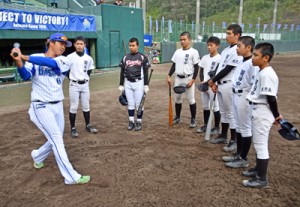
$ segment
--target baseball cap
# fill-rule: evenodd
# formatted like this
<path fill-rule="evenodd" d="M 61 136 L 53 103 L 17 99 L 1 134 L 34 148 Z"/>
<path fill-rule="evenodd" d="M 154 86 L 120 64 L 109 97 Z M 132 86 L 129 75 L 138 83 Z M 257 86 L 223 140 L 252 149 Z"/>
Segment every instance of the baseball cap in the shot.
<path fill-rule="evenodd" d="M 49 41 L 55 41 L 64 42 L 66 43 L 66 47 L 71 47 L 72 45 L 72 44 L 64 34 L 60 33 L 54 33 L 56 34 L 52 34 L 49 39 Z"/>

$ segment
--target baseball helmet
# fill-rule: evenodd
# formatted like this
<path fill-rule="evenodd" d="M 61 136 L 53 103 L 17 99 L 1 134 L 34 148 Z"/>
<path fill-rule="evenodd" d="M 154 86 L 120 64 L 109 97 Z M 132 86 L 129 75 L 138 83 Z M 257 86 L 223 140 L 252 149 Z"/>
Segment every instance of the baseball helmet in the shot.
<path fill-rule="evenodd" d="M 122 106 L 127 106 L 128 104 L 128 103 L 125 92 L 124 90 L 121 95 L 119 97 L 119 101 Z"/>
<path fill-rule="evenodd" d="M 281 127 L 282 128 L 278 130 L 279 134 L 284 138 L 288 140 L 300 140 L 300 135 L 297 129 L 292 124 L 287 121 L 283 119 L 279 121 Z"/>
<path fill-rule="evenodd" d="M 185 93 L 186 89 L 186 85 L 180 85 L 173 88 L 173 89 L 176 94 L 180 94 Z"/>
<path fill-rule="evenodd" d="M 204 82 L 202 83 L 201 83 L 197 86 L 198 90 L 204 92 L 208 90 L 208 82 Z"/>

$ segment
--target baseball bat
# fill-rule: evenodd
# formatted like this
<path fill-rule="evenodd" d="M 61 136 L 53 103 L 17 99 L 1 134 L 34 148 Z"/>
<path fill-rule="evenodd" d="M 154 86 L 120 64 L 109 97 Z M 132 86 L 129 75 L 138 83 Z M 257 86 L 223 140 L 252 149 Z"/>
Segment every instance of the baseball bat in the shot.
<path fill-rule="evenodd" d="M 171 85 L 169 85 L 169 126 L 173 126 L 173 117 L 172 104 L 171 89 Z"/>
<path fill-rule="evenodd" d="M 143 95 L 143 96 L 139 105 L 137 113 L 139 115 L 141 115 L 142 109 L 145 101 L 146 95 L 145 91 Z M 153 70 L 152 68 L 150 74 L 148 81 L 148 87 L 151 79 L 151 78 Z"/>
<path fill-rule="evenodd" d="M 210 140 L 211 131 L 212 127 L 212 124 L 214 113 L 213 109 L 215 104 L 216 94 L 215 92 L 213 99 L 213 100 L 210 107 L 210 114 L 206 129 L 205 136 L 205 140 L 208 141 Z"/>
<path fill-rule="evenodd" d="M 20 44 L 17 42 L 15 43 L 14 43 L 13 47 L 16 48 L 20 48 Z M 17 51 L 16 53 L 15 51 L 13 54 L 14 57 L 17 57 L 18 55 Z"/>

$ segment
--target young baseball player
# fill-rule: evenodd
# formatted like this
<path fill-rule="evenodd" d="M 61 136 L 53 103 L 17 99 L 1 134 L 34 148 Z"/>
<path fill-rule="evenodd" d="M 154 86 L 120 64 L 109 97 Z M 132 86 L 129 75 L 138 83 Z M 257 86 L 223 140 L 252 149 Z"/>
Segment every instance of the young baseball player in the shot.
<path fill-rule="evenodd" d="M 82 110 L 85 121 L 85 128 L 88 132 L 92 133 L 96 133 L 99 131 L 90 124 L 90 94 L 89 83 L 91 71 L 95 68 L 93 59 L 87 54 L 86 54 L 84 50 L 85 46 L 85 38 L 82 36 L 77 36 L 74 41 L 74 46 L 76 51 L 72 53 L 67 56 L 71 64 L 71 67 L 68 75 L 70 80 L 69 84 L 70 106 L 69 117 L 71 128 L 71 136 L 74 138 L 78 137 L 78 133 L 75 127 L 76 114 L 78 109 L 79 99 L 81 99 Z"/>
<path fill-rule="evenodd" d="M 140 131 L 142 128 L 142 120 L 144 108 L 139 116 L 138 113 L 136 123 L 134 117 L 135 109 L 138 109 L 140 103 L 144 93 L 148 93 L 149 89 L 148 84 L 148 70 L 151 66 L 146 56 L 138 52 L 139 46 L 139 42 L 137 38 L 131 38 L 129 41 L 129 47 L 130 53 L 124 56 L 120 63 L 121 70 L 120 71 L 120 79 L 119 90 L 123 92 L 125 90 L 126 97 L 128 102 L 128 108 L 129 122 L 127 130 L 131 131 L 131 130 L 135 129 L 135 131 Z"/>
<path fill-rule="evenodd" d="M 90 182 L 90 176 L 81 176 L 73 167 L 69 161 L 64 145 L 63 139 L 64 125 L 64 118 L 63 105 L 62 101 L 64 98 L 62 87 L 62 83 L 66 74 L 70 67 L 68 59 L 62 55 L 66 47 L 70 47 L 72 45 L 64 34 L 56 33 L 50 36 L 48 44 L 48 49 L 46 53 L 40 53 L 26 56 L 21 53 L 20 49 L 14 48 L 11 52 L 11 56 L 16 63 L 20 76 L 25 80 L 32 80 L 31 103 L 29 113 L 31 121 L 41 130 L 47 139 L 46 143 L 42 145 L 39 149 L 33 150 L 31 154 L 34 161 L 34 167 L 40 169 L 44 167 L 44 160 L 53 152 L 60 171 L 64 179 L 65 184 L 82 184 Z M 27 61 L 24 66 L 23 61 Z"/>
<path fill-rule="evenodd" d="M 228 128 L 230 128 L 231 136 L 231 140 L 228 145 L 223 149 L 226 151 L 232 151 L 236 149 L 236 141 L 235 121 L 233 116 L 232 95 L 232 86 L 231 82 L 232 76 L 236 67 L 241 61 L 242 58 L 238 56 L 236 51 L 238 39 L 241 35 L 242 31 L 241 27 L 237 24 L 232 24 L 228 26 L 226 33 L 226 40 L 230 45 L 223 50 L 221 54 L 221 60 L 217 69 L 216 75 L 208 83 L 210 87 L 212 87 L 213 91 L 218 91 L 218 98 L 221 116 L 221 122 L 222 130 L 220 135 L 216 138 L 211 140 L 211 143 L 217 144 L 218 143 L 227 143 L 227 134 Z"/>
<path fill-rule="evenodd" d="M 273 68 L 269 65 L 274 53 L 274 48 L 272 44 L 268 43 L 260 43 L 255 46 L 252 59 L 253 65 L 258 66 L 260 70 L 247 97 L 248 100 L 251 107 L 252 125 L 253 143 L 257 158 L 256 161 L 256 168 L 243 172 L 243 176 L 253 176 L 254 178 L 247 180 L 243 180 L 243 185 L 247 187 L 261 188 L 265 188 L 269 186 L 267 177 L 267 173 L 269 157 L 268 145 L 269 133 L 273 123 L 278 124 L 282 117 L 278 110 L 277 99 L 279 80 Z"/>
<path fill-rule="evenodd" d="M 196 128 L 196 112 L 195 89 L 195 80 L 197 76 L 199 68 L 198 64 L 200 60 L 199 54 L 197 50 L 191 47 L 191 37 L 189 32 L 183 32 L 180 36 L 180 41 L 182 48 L 176 50 L 171 59 L 173 63 L 168 74 L 167 79 L 168 84 L 171 85 L 172 81 L 171 77 L 174 72 L 176 73 L 175 81 L 174 86 L 178 86 L 183 85 L 186 87 L 186 95 L 190 108 L 191 115 L 190 128 Z M 176 116 L 173 121 L 173 124 L 177 124 L 180 123 L 180 117 L 182 105 L 182 94 L 175 94 L 175 106 Z"/>
<path fill-rule="evenodd" d="M 199 63 L 200 71 L 199 76 L 202 83 L 206 82 L 211 78 L 213 77 L 216 69 L 218 65 L 221 58 L 220 54 L 218 53 L 218 49 L 220 46 L 220 39 L 217 37 L 211 36 L 207 41 L 207 48 L 209 52 L 210 53 L 202 57 Z M 214 96 L 214 94 L 211 88 L 204 92 L 201 91 L 201 99 L 203 111 L 204 121 L 204 125 L 197 129 L 197 133 L 202 133 L 206 132 L 206 128 L 210 114 L 210 106 L 213 100 Z M 211 129 L 211 134 L 219 134 L 220 116 L 219 107 L 217 98 L 216 97 L 213 112 L 214 110 L 215 126 Z"/>
<path fill-rule="evenodd" d="M 243 57 L 243 61 L 237 66 L 234 72 L 231 83 L 232 83 L 233 99 L 233 112 L 236 123 L 237 141 L 237 150 L 235 155 L 229 156 L 225 156 L 221 159 L 226 162 L 225 165 L 226 167 L 237 168 L 241 168 L 248 167 L 249 163 L 248 164 L 247 156 L 251 146 L 252 132 L 251 121 L 250 106 L 247 102 L 246 97 L 250 90 L 259 69 L 257 66 L 252 66 L 252 54 L 255 43 L 255 41 L 252 37 L 248 36 L 243 36 L 239 38 L 237 46 L 237 54 Z"/>

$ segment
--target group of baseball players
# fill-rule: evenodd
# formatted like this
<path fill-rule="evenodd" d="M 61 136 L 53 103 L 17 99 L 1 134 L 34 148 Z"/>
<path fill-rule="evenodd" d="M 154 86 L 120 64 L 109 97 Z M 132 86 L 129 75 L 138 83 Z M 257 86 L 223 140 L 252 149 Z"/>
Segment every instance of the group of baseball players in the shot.
<path fill-rule="evenodd" d="M 184 86 L 186 97 L 190 107 L 191 118 L 189 128 L 196 128 L 196 117 L 195 83 L 200 66 L 200 82 L 207 86 L 207 90 L 201 92 L 201 97 L 204 121 L 204 125 L 197 129 L 196 133 L 205 133 L 212 105 L 215 121 L 214 126 L 210 132 L 218 136 L 209 141 L 214 144 L 220 143 L 229 144 L 223 148 L 225 152 L 236 152 L 232 155 L 221 157 L 227 167 L 236 168 L 249 167 L 247 156 L 250 149 L 252 140 L 256 153 L 256 166 L 243 172 L 244 176 L 253 178 L 242 182 L 244 186 L 263 188 L 268 187 L 267 173 L 269 156 L 268 149 L 268 142 L 269 132 L 272 125 L 282 119 L 277 107 L 278 79 L 277 75 L 269 64 L 274 54 L 274 47 L 268 43 L 262 43 L 255 45 L 254 39 L 249 36 L 242 36 L 242 28 L 236 24 L 232 24 L 227 28 L 226 39 L 229 44 L 219 55 L 220 38 L 210 37 L 207 41 L 208 54 L 200 58 L 198 51 L 191 47 L 191 35 L 187 32 L 183 32 L 180 36 L 181 49 L 176 50 L 172 58 L 172 64 L 167 77 L 167 82 L 171 87 L 172 83 L 171 76 L 176 73 L 174 86 Z M 95 68 L 93 60 L 89 55 L 84 52 L 85 44 L 85 39 L 81 36 L 76 37 L 74 41 L 75 51 L 66 57 L 62 55 L 66 48 L 73 45 L 63 33 L 55 33 L 50 36 L 47 42 L 47 52 L 24 56 L 19 48 L 13 48 L 11 52 L 12 57 L 16 63 L 20 76 L 25 80 L 32 80 L 31 104 L 29 111 L 30 119 L 43 133 L 48 140 L 38 149 L 33 150 L 31 154 L 34 161 L 34 167 L 40 169 L 44 167 L 44 161 L 53 150 L 58 166 L 66 184 L 82 184 L 90 182 L 90 176 L 79 175 L 69 161 L 63 142 L 64 124 L 63 106 L 62 101 L 64 97 L 62 87 L 63 80 L 67 76 L 69 80 L 70 107 L 69 116 L 72 137 L 78 137 L 78 133 L 75 127 L 76 116 L 80 98 L 82 107 L 86 130 L 91 133 L 96 133 L 97 129 L 90 124 L 90 98 L 89 83 L 91 70 Z M 127 130 L 141 131 L 144 108 L 135 120 L 135 112 L 138 108 L 143 96 L 148 93 L 148 70 L 151 66 L 146 56 L 139 52 L 139 42 L 137 38 L 130 38 L 129 43 L 129 53 L 123 57 L 120 63 L 120 75 L 119 90 L 125 94 L 127 101 L 128 116 L 129 120 Z M 175 108 L 176 114 L 172 124 L 179 124 L 181 120 L 181 114 L 183 93 L 175 93 Z M 228 143 L 227 135 L 229 127 L 231 136 Z M 211 104 L 214 99 L 215 105 Z M 221 131 L 219 127 L 221 121 Z"/>
<path fill-rule="evenodd" d="M 207 125 L 211 110 L 213 111 L 215 120 L 214 126 L 210 133 L 218 136 L 210 140 L 210 143 L 217 144 L 221 143 L 228 145 L 223 148 L 225 152 L 233 152 L 233 155 L 221 157 L 226 167 L 235 168 L 245 168 L 249 166 L 247 156 L 251 146 L 252 140 L 256 155 L 256 166 L 245 171 L 241 174 L 252 179 L 243 180 L 242 184 L 246 187 L 261 188 L 267 188 L 269 184 L 267 177 L 267 173 L 269 157 L 268 146 L 269 132 L 273 124 L 278 125 L 282 117 L 279 112 L 277 104 L 278 84 L 278 78 L 273 68 L 269 65 L 274 53 L 273 45 L 269 43 L 260 43 L 256 45 L 254 39 L 249 36 L 242 36 L 242 28 L 237 24 L 233 24 L 228 26 L 226 33 L 226 40 L 229 46 L 224 49 L 220 55 L 218 51 L 220 44 L 219 38 L 211 36 L 207 41 L 207 46 L 209 53 L 200 59 L 198 52 L 191 47 L 191 40 L 189 32 L 183 32 L 180 36 L 180 42 L 182 47 L 175 52 L 172 58 L 173 63 L 168 74 L 167 79 L 168 85 L 172 84 L 171 75 L 176 72 L 174 87 L 181 85 L 186 87 L 186 97 L 190 107 L 191 115 L 190 128 L 196 128 L 196 119 L 195 82 L 198 71 L 198 67 L 200 67 L 200 81 L 199 90 L 201 90 L 201 99 L 203 111 L 204 125 L 196 130 L 197 134 L 206 132 Z M 180 115 L 182 104 L 182 93 L 178 93 L 178 95 L 175 90 L 175 107 L 176 115 L 173 120 L 173 124 L 177 124 L 181 122 Z M 227 136 L 228 129 L 230 129 L 230 141 Z M 221 121 L 221 130 L 218 128 Z"/>

